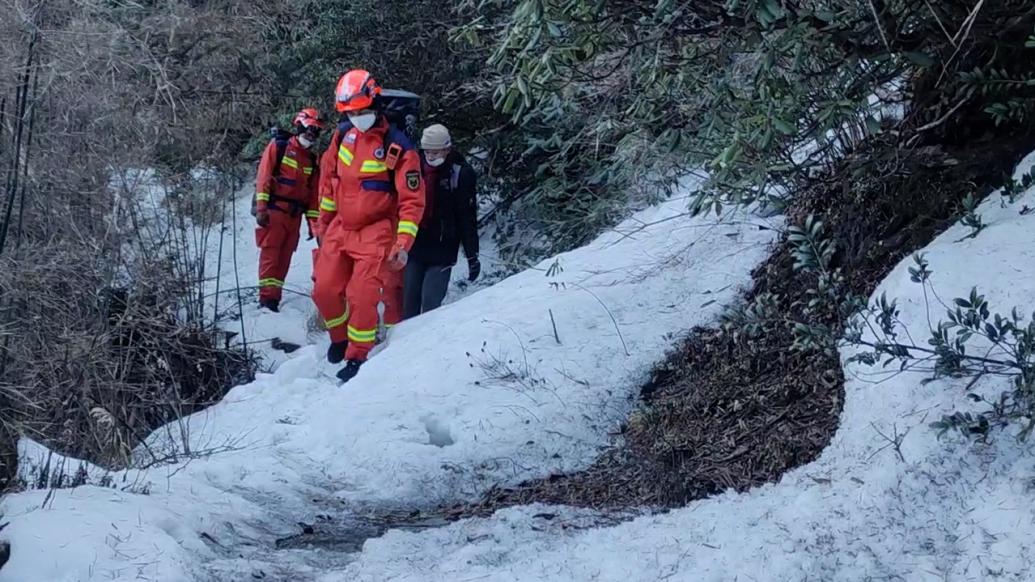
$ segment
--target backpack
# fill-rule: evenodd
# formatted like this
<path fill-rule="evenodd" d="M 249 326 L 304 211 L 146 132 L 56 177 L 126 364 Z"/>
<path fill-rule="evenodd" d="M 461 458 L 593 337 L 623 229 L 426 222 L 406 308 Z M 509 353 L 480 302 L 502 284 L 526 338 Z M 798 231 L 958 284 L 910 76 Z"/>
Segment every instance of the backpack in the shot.
<path fill-rule="evenodd" d="M 270 128 L 269 132 L 271 137 L 271 141 L 275 142 L 276 152 L 275 161 L 272 170 L 272 175 L 275 180 L 279 176 L 281 164 L 287 147 L 292 134 L 287 131 L 275 126 Z M 257 201 L 255 196 L 252 196 L 251 205 L 251 214 L 254 218 L 257 212 Z M 270 202 L 275 201 L 275 193 L 270 191 Z M 314 164 L 317 162 L 311 152 L 309 152 Z"/>
<path fill-rule="evenodd" d="M 393 89 L 384 89 L 378 98 L 378 106 L 388 120 L 390 124 L 401 130 L 414 143 L 418 142 L 417 131 L 417 123 L 420 117 L 421 101 L 420 96 L 408 91 Z"/>

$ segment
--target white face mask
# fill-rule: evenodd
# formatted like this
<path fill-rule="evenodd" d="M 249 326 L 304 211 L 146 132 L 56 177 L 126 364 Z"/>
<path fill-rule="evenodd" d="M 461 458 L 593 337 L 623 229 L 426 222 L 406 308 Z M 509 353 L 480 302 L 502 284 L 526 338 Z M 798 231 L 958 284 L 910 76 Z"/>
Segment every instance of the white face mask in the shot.
<path fill-rule="evenodd" d="M 445 161 L 445 157 L 441 158 L 426 158 L 427 163 L 432 167 L 436 167 L 441 166 Z"/>
<path fill-rule="evenodd" d="M 298 137 L 298 141 L 303 148 L 308 149 L 313 145 L 313 142 L 311 141 L 303 134 Z"/>
<path fill-rule="evenodd" d="M 376 113 L 372 112 L 368 112 L 358 115 L 348 115 L 350 121 L 355 128 L 362 132 L 369 130 L 376 123 Z"/>

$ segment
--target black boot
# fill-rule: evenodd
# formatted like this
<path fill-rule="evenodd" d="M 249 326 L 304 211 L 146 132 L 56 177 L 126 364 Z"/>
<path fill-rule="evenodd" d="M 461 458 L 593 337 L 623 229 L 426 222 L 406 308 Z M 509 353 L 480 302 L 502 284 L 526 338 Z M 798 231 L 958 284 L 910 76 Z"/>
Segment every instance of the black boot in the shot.
<path fill-rule="evenodd" d="M 344 368 L 339 371 L 336 375 L 343 383 L 347 383 L 350 380 L 355 377 L 359 369 L 363 362 L 356 360 L 348 360 Z"/>
<path fill-rule="evenodd" d="M 280 301 L 276 299 L 261 300 L 258 307 L 268 309 L 273 312 L 279 313 L 279 305 Z"/>
<path fill-rule="evenodd" d="M 340 342 L 332 342 L 327 351 L 327 359 L 332 364 L 337 364 L 343 361 L 344 359 L 348 344 L 347 340 Z"/>

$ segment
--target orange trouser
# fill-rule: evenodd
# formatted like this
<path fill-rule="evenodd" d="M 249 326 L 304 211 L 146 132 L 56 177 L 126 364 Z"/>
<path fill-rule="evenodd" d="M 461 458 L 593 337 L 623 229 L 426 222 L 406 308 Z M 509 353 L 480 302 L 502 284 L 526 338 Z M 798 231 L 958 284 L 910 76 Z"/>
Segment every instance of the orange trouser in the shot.
<path fill-rule="evenodd" d="M 289 268 L 292 256 L 298 245 L 300 236 L 301 215 L 293 216 L 289 213 L 271 208 L 269 212 L 269 222 L 267 226 L 256 228 L 256 242 L 260 249 L 259 266 L 259 301 L 281 300 L 282 291 Z"/>
<path fill-rule="evenodd" d="M 387 328 L 396 325 L 402 321 L 403 315 L 403 270 L 395 270 L 389 266 L 385 266 L 382 275 L 384 286 L 382 292 L 382 300 L 384 303 L 384 322 Z"/>
<path fill-rule="evenodd" d="M 325 236 L 314 273 L 315 279 L 312 297 L 325 322 L 332 342 L 349 341 L 345 359 L 364 361 L 375 344 L 378 318 L 377 307 L 383 286 L 382 269 L 394 239 L 390 221 L 384 220 L 367 226 L 359 230 L 336 229 Z"/>
<path fill-rule="evenodd" d="M 381 299 L 384 304 L 384 312 L 383 317 L 386 328 L 394 326 L 401 322 L 404 314 L 403 301 L 404 271 L 395 269 L 391 266 L 386 264 L 383 269 L 382 276 L 384 285 Z M 393 229 L 398 229 L 398 220 L 393 220 Z"/>

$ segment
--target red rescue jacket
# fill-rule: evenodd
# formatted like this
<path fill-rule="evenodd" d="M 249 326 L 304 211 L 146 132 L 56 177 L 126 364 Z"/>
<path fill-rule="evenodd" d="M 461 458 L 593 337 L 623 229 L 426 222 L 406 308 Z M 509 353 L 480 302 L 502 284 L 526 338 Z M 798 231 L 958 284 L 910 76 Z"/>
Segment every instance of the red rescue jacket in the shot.
<path fill-rule="evenodd" d="M 425 191 L 418 152 L 405 134 L 393 127 L 381 116 L 375 125 L 363 133 L 346 121 L 340 124 L 333 134 L 331 145 L 321 158 L 321 180 L 319 186 L 321 232 L 326 235 L 334 229 L 357 230 L 386 219 L 396 225 L 396 245 L 408 250 L 412 247 L 425 206 Z M 399 154 L 392 169 L 391 150 L 398 146 Z"/>
<path fill-rule="evenodd" d="M 276 177 L 273 171 L 276 164 L 277 146 L 275 141 L 271 141 L 265 149 L 259 165 L 257 180 L 256 211 L 274 209 L 290 213 L 305 212 L 307 218 L 319 218 L 319 204 L 318 187 L 320 176 L 319 168 L 316 164 L 316 156 L 301 146 L 296 136 L 288 140 Z"/>

